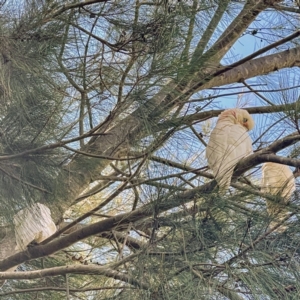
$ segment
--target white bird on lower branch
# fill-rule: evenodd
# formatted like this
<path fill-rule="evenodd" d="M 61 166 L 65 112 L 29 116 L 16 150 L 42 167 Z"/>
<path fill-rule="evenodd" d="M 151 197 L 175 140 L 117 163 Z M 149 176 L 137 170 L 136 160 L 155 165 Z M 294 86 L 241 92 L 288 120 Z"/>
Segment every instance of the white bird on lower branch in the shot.
<path fill-rule="evenodd" d="M 208 164 L 220 188 L 225 190 L 229 188 L 233 171 L 239 160 L 247 156 L 253 152 L 252 147 L 252 141 L 248 133 L 254 126 L 254 121 L 250 114 L 245 110 L 236 108 L 237 109 L 229 109 L 224 111 L 219 115 L 217 123 L 211 134 L 206 150 L 206 157 L 208 161 Z"/>
<path fill-rule="evenodd" d="M 16 250 L 25 250 L 30 243 L 34 241 L 40 243 L 56 232 L 57 228 L 51 217 L 50 209 L 46 206 L 40 203 L 36 203 L 30 207 L 23 209 L 17 213 L 14 217 L 15 234 L 17 246 L 16 245 Z"/>
<path fill-rule="evenodd" d="M 275 221 L 271 222 L 270 227 L 274 227 L 277 223 L 287 216 L 287 211 L 285 211 L 284 206 L 289 203 L 291 197 L 296 188 L 295 185 L 295 178 L 290 168 L 286 165 L 271 162 L 263 163 L 262 170 L 262 192 L 280 196 L 280 202 L 271 201 L 266 199 L 267 210 L 270 216 L 275 217 L 279 221 L 275 222 Z M 283 227 L 277 231 L 283 231 L 287 228 Z"/>

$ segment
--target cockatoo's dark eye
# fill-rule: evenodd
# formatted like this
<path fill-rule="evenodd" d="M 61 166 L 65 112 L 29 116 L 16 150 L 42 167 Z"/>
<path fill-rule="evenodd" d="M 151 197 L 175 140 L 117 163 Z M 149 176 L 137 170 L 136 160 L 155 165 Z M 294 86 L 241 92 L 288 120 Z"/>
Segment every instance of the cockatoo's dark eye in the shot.
<path fill-rule="evenodd" d="M 249 120 L 247 118 L 243 118 L 243 123 L 245 123 Z"/>

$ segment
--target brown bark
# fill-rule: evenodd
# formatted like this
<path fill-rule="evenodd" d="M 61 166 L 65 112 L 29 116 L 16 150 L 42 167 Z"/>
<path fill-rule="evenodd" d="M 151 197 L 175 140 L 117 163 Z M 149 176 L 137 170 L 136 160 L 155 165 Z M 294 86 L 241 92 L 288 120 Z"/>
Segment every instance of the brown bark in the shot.
<path fill-rule="evenodd" d="M 0 272 L 0 279 L 27 279 L 27 280 L 31 279 L 35 279 L 47 277 L 52 276 L 56 276 L 68 274 L 84 274 L 101 275 L 112 278 L 129 283 L 140 288 L 145 289 L 149 289 L 148 285 L 129 276 L 123 273 L 104 267 L 92 265 L 71 265 L 73 266 L 55 267 L 36 271 L 14 272 Z"/>

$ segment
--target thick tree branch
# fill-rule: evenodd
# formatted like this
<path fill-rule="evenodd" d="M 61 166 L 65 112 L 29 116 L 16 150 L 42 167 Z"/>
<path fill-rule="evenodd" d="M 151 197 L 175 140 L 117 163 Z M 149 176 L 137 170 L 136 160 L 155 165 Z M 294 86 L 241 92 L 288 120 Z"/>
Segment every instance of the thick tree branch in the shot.
<path fill-rule="evenodd" d="M 220 113 L 224 111 L 224 109 L 219 109 L 221 110 L 216 110 L 204 111 L 190 115 L 185 116 L 176 118 L 159 123 L 153 130 L 158 131 L 175 126 L 186 125 L 191 124 L 196 121 L 204 121 L 208 119 L 213 117 L 217 117 Z M 284 104 L 269 106 L 265 106 L 253 107 L 243 108 L 251 114 L 269 114 L 277 112 L 282 112 L 294 110 L 298 108 L 300 102 L 299 100 L 289 104 Z"/>
<path fill-rule="evenodd" d="M 203 53 L 204 50 L 212 36 L 215 31 L 216 28 L 223 16 L 230 2 L 231 1 L 228 0 L 224 1 L 220 1 L 217 9 L 214 15 L 198 43 L 191 60 L 191 66 L 195 67 L 199 67 L 199 58 Z"/>
<path fill-rule="evenodd" d="M 203 58 L 206 63 L 207 57 L 210 62 L 219 62 L 222 57 L 226 54 L 231 47 L 241 35 L 244 31 L 255 19 L 259 14 L 261 12 L 267 8 L 273 5 L 273 3 L 269 3 L 269 1 L 261 0 L 256 1 L 247 1 L 243 9 L 233 22 L 229 26 L 224 32 L 221 36 L 211 48 L 207 51 L 203 57 Z M 278 0 L 270 2 L 279 2 Z"/>
<path fill-rule="evenodd" d="M 300 65 L 299 54 L 300 56 L 300 47 L 296 47 L 277 53 L 268 55 L 246 62 L 243 64 L 225 72 L 211 79 L 207 82 L 198 86 L 199 84 L 197 82 L 200 78 L 194 78 L 195 85 L 194 90 L 196 91 L 210 88 L 216 86 L 220 86 L 238 82 L 257 76 L 262 76 L 270 73 L 271 72 L 286 68 L 299 67 Z"/>
<path fill-rule="evenodd" d="M 68 274 L 81 274 L 102 275 L 107 277 L 112 278 L 131 284 L 137 287 L 148 290 L 150 288 L 147 284 L 137 280 L 132 277 L 118 271 L 112 270 L 107 267 L 96 266 L 92 265 L 72 265 L 70 266 L 56 267 L 34 271 L 12 272 L 0 272 L 0 279 L 16 279 L 14 280 L 27 279 L 25 280 L 42 278 L 52 276 L 56 276 Z"/>
<path fill-rule="evenodd" d="M 32 288 L 24 289 L 19 289 L 2 293 L 0 293 L 0 298 L 5 296 L 17 294 L 31 293 L 43 291 L 60 291 L 65 293 L 66 292 L 66 288 L 65 287 L 47 286 L 45 287 Z M 91 291 L 111 290 L 122 289 L 133 289 L 133 287 L 131 286 L 111 286 L 99 287 L 93 286 L 95 287 L 83 288 L 76 289 L 74 288 L 70 288 L 69 291 L 73 293 L 81 293 Z"/>
<path fill-rule="evenodd" d="M 257 165 L 261 163 L 270 161 L 271 162 L 276 162 L 289 165 L 296 167 L 300 167 L 300 160 L 293 159 L 277 156 L 276 157 L 275 153 L 296 143 L 300 140 L 300 135 L 297 131 L 296 133 L 290 135 L 276 141 L 267 147 L 262 149 L 247 157 L 240 161 L 235 168 L 235 173 L 234 171 L 233 179 L 235 179 L 248 170 Z"/>
<path fill-rule="evenodd" d="M 287 12 L 298 13 L 298 14 L 300 13 L 300 9 L 295 7 L 284 6 L 280 5 L 275 5 L 274 8 L 275 8 L 279 11 Z M 296 15 L 295 18 L 297 18 Z M 289 15 L 290 17 L 290 14 Z"/>
<path fill-rule="evenodd" d="M 137 239 L 127 235 L 126 236 L 124 232 L 119 232 L 114 230 L 114 233 L 110 232 L 112 231 L 107 232 L 103 232 L 96 235 L 100 238 L 103 238 L 108 239 L 117 238 L 120 243 L 122 243 L 126 240 L 126 244 L 130 249 L 135 250 L 140 250 L 145 248 L 146 244 Z M 69 229 L 70 230 L 65 231 L 65 234 L 69 234 L 87 226 L 83 224 L 79 223 Z M 70 223 L 68 222 L 64 222 L 59 225 L 60 229 L 65 227 Z"/>

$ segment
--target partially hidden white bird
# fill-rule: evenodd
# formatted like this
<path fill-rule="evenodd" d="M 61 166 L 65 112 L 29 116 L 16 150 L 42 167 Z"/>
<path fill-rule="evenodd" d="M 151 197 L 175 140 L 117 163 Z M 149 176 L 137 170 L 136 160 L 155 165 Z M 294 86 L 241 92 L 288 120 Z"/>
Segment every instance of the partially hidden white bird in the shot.
<path fill-rule="evenodd" d="M 284 205 L 288 204 L 292 195 L 296 188 L 295 185 L 295 178 L 290 168 L 286 165 L 271 162 L 263 163 L 262 170 L 262 186 L 261 190 L 262 192 L 280 196 L 280 202 L 277 202 L 266 199 L 267 210 L 269 215 L 273 217 L 280 221 L 287 216 L 288 212 L 284 210 Z M 271 222 L 270 227 L 273 227 L 278 223 L 274 221 L 275 222 Z M 277 231 L 284 231 L 286 227 L 282 227 L 282 229 Z"/>
<path fill-rule="evenodd" d="M 245 110 L 236 108 L 234 109 L 229 109 L 222 112 L 218 117 L 217 123 L 211 134 L 206 150 L 206 157 L 210 168 L 220 188 L 225 190 L 229 188 L 234 168 L 239 160 L 249 155 L 253 152 L 252 147 L 252 141 L 248 133 L 249 130 L 253 129 L 254 125 L 254 121 L 250 114 Z"/>
<path fill-rule="evenodd" d="M 17 245 L 15 250 L 25 250 L 27 246 L 32 242 L 40 243 L 56 232 L 57 228 L 51 217 L 50 209 L 46 206 L 40 203 L 36 203 L 30 207 L 23 209 L 17 213 L 14 217 L 15 234 L 16 240 Z"/>

